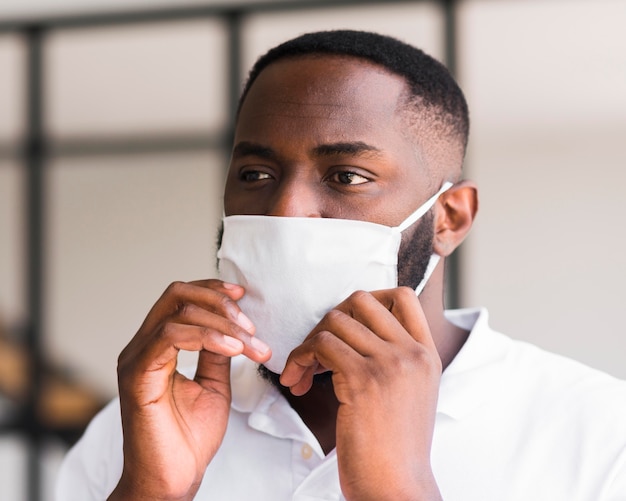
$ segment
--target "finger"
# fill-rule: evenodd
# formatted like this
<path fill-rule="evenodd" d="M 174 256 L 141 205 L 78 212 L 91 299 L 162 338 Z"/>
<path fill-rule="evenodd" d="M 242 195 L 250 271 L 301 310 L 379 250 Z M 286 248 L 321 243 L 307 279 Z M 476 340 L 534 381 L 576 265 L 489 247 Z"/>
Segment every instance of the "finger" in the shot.
<path fill-rule="evenodd" d="M 328 331 L 341 340 L 362 356 L 369 356 L 373 355 L 382 349 L 384 344 L 391 336 L 387 334 L 380 335 L 378 329 L 403 329 L 401 325 L 386 308 L 368 293 L 362 293 L 360 298 L 350 302 L 349 306 L 344 306 L 344 312 L 339 307 L 328 312 L 314 329 L 308 337 L 312 337 L 322 331 Z M 318 341 L 315 346 L 319 345 Z"/>
<path fill-rule="evenodd" d="M 223 281 L 218 279 L 204 279 L 188 282 L 188 283 L 192 285 L 204 288 L 213 289 L 223 293 L 235 300 L 239 300 L 245 293 L 245 289 L 240 285 Z"/>
<path fill-rule="evenodd" d="M 231 337 L 217 331 L 203 327 L 171 323 L 167 323 L 153 339 L 151 343 L 131 343 L 121 352 L 118 363 L 118 381 L 121 395 L 141 395 L 140 400 L 144 402 L 156 401 L 164 395 L 171 380 L 176 371 L 178 353 L 182 349 L 191 351 L 210 350 L 217 356 L 226 357 L 231 357 L 243 352 L 243 343 Z"/>
<path fill-rule="evenodd" d="M 245 291 L 241 286 L 225 282 L 215 279 L 209 279 L 189 283 L 177 282 L 171 285 L 173 297 L 177 306 L 181 307 L 181 302 L 194 304 L 209 311 L 219 314 L 230 319 L 252 334 L 254 333 L 254 326 L 250 320 L 241 311 L 236 301 L 240 299 L 244 295 Z"/>
<path fill-rule="evenodd" d="M 370 293 L 359 291 L 354 293 L 346 300 L 336 307 L 337 309 L 346 313 L 367 327 L 380 338 L 388 342 L 401 341 L 405 332 L 409 333 L 413 339 L 429 347 L 434 347 L 434 342 L 431 335 L 429 326 L 414 290 L 407 287 L 400 287 L 392 289 L 374 291 Z"/>
<path fill-rule="evenodd" d="M 208 351 L 200 351 L 194 380 L 205 389 L 210 390 L 218 389 L 220 393 L 230 395 L 230 364 L 231 358 L 218 355 Z"/>
<path fill-rule="evenodd" d="M 280 378 L 281 384 L 290 388 L 294 395 L 301 395 L 307 392 L 311 387 L 314 375 L 330 370 L 334 373 L 338 370 L 350 371 L 352 366 L 357 363 L 362 356 L 349 345 L 330 331 L 321 330 L 308 338 L 299 346 L 291 352 Z"/>
<path fill-rule="evenodd" d="M 243 354 L 258 361 L 264 358 L 269 349 L 268 345 L 253 336 L 253 332 L 248 331 L 241 328 L 241 323 L 234 323 L 230 319 L 226 318 L 190 303 L 187 303 L 177 310 L 176 314 L 170 318 L 170 321 L 181 324 L 194 325 L 213 328 L 240 341 L 244 344 Z"/>
<path fill-rule="evenodd" d="M 412 339 L 407 333 L 407 329 L 394 313 L 404 320 L 409 316 L 405 311 L 410 305 L 400 306 L 401 301 L 392 296 L 403 294 L 396 289 L 387 291 L 378 291 L 376 294 L 360 291 L 354 293 L 334 309 L 327 313 L 309 335 L 307 339 L 314 336 L 321 331 L 328 331 L 343 341 L 362 356 L 373 356 L 384 348 L 384 343 L 401 341 L 405 339 Z M 302 343 L 305 347 L 313 345 Z"/>
<path fill-rule="evenodd" d="M 242 353 L 244 349 L 243 342 L 214 328 L 168 322 L 161 330 L 152 343 L 148 344 L 144 353 L 135 363 L 137 370 L 143 372 L 159 370 L 168 365 L 175 363 L 179 350 L 194 351 L 205 350 L 226 357 L 231 357 Z"/>
<path fill-rule="evenodd" d="M 339 368 L 344 372 L 350 371 L 350 364 L 359 361 L 353 356 L 374 357 L 384 352 L 384 343 L 392 343 L 397 344 L 417 341 L 430 349 L 435 349 L 429 327 L 414 291 L 408 288 L 396 288 L 369 293 L 360 291 L 353 294 L 325 316 L 303 343 L 291 353 L 281 378 L 281 383 L 292 388 L 292 392 L 307 391 L 313 375 L 327 369 L 335 371 Z M 414 348 L 407 344 L 407 349 Z"/>
<path fill-rule="evenodd" d="M 241 311 L 236 301 L 242 297 L 245 291 L 238 285 L 230 284 L 217 280 L 205 280 L 192 283 L 176 282 L 171 283 L 150 311 L 139 331 L 153 331 L 163 319 L 169 315 L 173 315 L 179 309 L 183 308 L 187 304 L 193 304 L 228 318 L 250 332 L 254 333 L 254 327 L 252 323 Z"/>
<path fill-rule="evenodd" d="M 215 326 L 224 333 L 242 341 L 247 346 L 246 355 L 254 359 L 263 359 L 268 347 L 262 343 L 250 341 L 250 335 L 254 334 L 254 327 L 251 322 L 240 310 L 235 300 L 241 297 L 245 291 L 240 286 L 228 284 L 218 280 L 204 280 L 193 283 L 175 282 L 170 285 L 152 308 L 136 335 L 131 341 L 125 351 L 140 353 L 144 352 L 147 345 L 152 343 L 154 334 L 160 331 L 163 325 L 169 321 L 173 320 L 180 323 L 197 324 L 207 327 Z"/>
<path fill-rule="evenodd" d="M 408 287 L 400 287 L 393 289 L 374 291 L 370 294 L 375 298 L 391 312 L 396 319 L 400 322 L 413 338 L 421 344 L 434 349 L 435 345 L 432 336 L 429 325 L 419 300 L 414 290 Z"/>
<path fill-rule="evenodd" d="M 349 363 L 348 357 L 364 357 L 373 356 L 382 351 L 385 343 L 398 336 L 392 336 L 392 332 L 400 330 L 406 335 L 403 327 L 390 311 L 370 293 L 359 291 L 354 293 L 337 307 L 326 314 L 301 345 L 295 348 L 290 355 L 281 376 L 281 384 L 290 387 L 293 394 L 307 391 L 314 375 L 327 370 L 335 371 L 339 366 L 345 371 Z"/>

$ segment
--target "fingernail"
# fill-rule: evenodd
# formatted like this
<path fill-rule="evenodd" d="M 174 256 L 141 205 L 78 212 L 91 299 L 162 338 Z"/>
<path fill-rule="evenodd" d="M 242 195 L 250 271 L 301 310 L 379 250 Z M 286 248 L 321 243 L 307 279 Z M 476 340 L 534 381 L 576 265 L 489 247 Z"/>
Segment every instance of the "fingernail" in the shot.
<path fill-rule="evenodd" d="M 243 312 L 239 312 L 237 316 L 237 324 L 241 326 L 242 328 L 251 333 L 254 333 L 255 328 L 253 323 L 252 322 Z"/>
<path fill-rule="evenodd" d="M 233 338 L 229 336 L 224 336 L 224 344 L 233 349 L 240 352 L 243 351 L 243 342 L 237 339 Z"/>
<path fill-rule="evenodd" d="M 223 287 L 226 289 L 232 290 L 237 289 L 242 287 L 238 285 L 226 282 L 223 282 Z"/>
<path fill-rule="evenodd" d="M 269 351 L 269 346 L 265 343 L 259 339 L 258 339 L 254 337 L 250 338 L 250 345 L 257 351 L 262 354 L 263 354 Z"/>

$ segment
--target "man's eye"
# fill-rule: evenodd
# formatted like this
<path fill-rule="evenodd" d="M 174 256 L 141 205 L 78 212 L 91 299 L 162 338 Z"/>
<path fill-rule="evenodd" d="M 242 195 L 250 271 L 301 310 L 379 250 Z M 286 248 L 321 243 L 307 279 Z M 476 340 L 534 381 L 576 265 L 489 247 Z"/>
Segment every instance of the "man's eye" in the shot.
<path fill-rule="evenodd" d="M 245 182 L 252 182 L 264 180 L 271 179 L 270 174 L 264 172 L 256 171 L 245 171 L 240 174 L 240 179 Z"/>
<path fill-rule="evenodd" d="M 349 185 L 357 185 L 366 183 L 370 180 L 362 176 L 353 172 L 345 171 L 339 172 L 334 174 L 333 176 L 338 183 Z"/>

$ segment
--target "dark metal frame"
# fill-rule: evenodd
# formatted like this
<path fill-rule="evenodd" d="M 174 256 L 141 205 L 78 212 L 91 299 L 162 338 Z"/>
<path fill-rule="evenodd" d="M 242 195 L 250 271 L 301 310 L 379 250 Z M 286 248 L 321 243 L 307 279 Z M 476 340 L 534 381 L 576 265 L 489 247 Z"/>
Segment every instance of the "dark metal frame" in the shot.
<path fill-rule="evenodd" d="M 114 12 L 69 16 L 35 17 L 0 22 L 0 33 L 19 33 L 25 38 L 27 50 L 26 80 L 27 92 L 25 107 L 27 118 L 25 134 L 21 146 L 0 145 L 0 159 L 20 157 L 26 174 L 24 198 L 26 219 L 26 297 L 28 314 L 25 336 L 31 360 L 30 389 L 27 402 L 14 422 L 0 426 L 0 433 L 19 432 L 28 438 L 29 447 L 27 479 L 29 501 L 41 500 L 41 474 L 40 455 L 46 436 L 51 435 L 70 437 L 83 430 L 49 430 L 40 422 L 37 411 L 43 371 L 44 305 L 44 292 L 46 243 L 46 223 L 44 211 L 46 199 L 46 159 L 55 155 L 105 154 L 142 152 L 206 150 L 229 150 L 234 121 L 234 116 L 242 79 L 241 70 L 241 27 L 243 18 L 247 15 L 260 13 L 380 5 L 379 0 L 300 0 L 292 2 L 266 0 L 259 2 Z M 115 140 L 89 139 L 73 140 L 51 143 L 46 136 L 43 113 L 44 106 L 43 83 L 45 78 L 42 54 L 46 36 L 51 31 L 90 27 L 198 19 L 222 19 L 227 26 L 229 60 L 228 83 L 231 120 L 227 130 L 213 137 L 203 135 L 193 136 L 139 137 Z M 444 20 L 445 63 L 454 74 L 456 69 L 457 51 L 456 0 L 429 0 L 443 8 Z M 458 255 L 448 260 L 448 305 L 454 307 L 459 304 L 459 276 Z M 384 4 L 423 3 L 428 0 L 391 0 Z"/>

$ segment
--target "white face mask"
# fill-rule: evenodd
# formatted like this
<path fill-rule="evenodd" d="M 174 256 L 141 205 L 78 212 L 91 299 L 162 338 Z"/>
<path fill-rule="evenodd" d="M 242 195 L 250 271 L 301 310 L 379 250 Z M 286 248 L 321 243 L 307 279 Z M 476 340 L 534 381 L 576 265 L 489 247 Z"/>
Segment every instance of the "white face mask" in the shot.
<path fill-rule="evenodd" d="M 452 183 L 446 182 L 439 191 L 396 228 L 364 221 L 322 218 L 239 215 L 225 217 L 223 221 L 224 229 L 221 246 L 217 255 L 219 259 L 219 276 L 222 280 L 243 286 L 247 292 L 238 304 L 255 325 L 257 337 L 269 345 L 272 350 L 272 358 L 264 364 L 272 372 L 281 373 L 292 350 L 302 342 L 324 315 L 357 290 L 372 291 L 397 287 L 397 263 L 402 231 L 412 225 L 432 207 L 442 193 L 451 187 Z M 439 260 L 439 256 L 433 254 L 424 277 L 416 289 L 416 295 L 422 291 Z"/>

